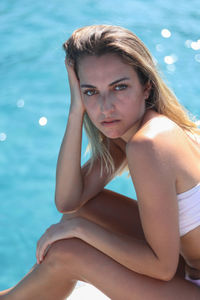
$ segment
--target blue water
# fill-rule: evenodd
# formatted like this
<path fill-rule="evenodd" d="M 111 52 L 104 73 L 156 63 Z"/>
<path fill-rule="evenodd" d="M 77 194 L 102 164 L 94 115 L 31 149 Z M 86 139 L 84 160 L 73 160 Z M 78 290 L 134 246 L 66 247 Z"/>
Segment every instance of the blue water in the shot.
<path fill-rule="evenodd" d="M 35 262 L 35 254 L 36 242 L 47 227 L 52 223 L 58 222 L 61 216 L 56 210 L 54 203 L 55 173 L 57 156 L 66 124 L 70 98 L 66 72 L 64 65 L 64 53 L 61 48 L 62 44 L 76 28 L 87 25 L 101 23 L 121 25 L 135 32 L 147 45 L 158 63 L 169 85 L 174 91 L 185 107 L 199 118 L 200 114 L 199 108 L 200 90 L 199 78 L 200 74 L 200 0 L 181 1 L 167 0 L 122 1 L 116 0 L 76 0 L 70 1 L 64 0 L 54 1 L 0 0 L 0 7 L 0 272 L 0 290 L 10 287 L 20 280 Z M 107 187 L 131 197 L 136 197 L 130 178 L 125 175 L 112 181 Z M 168 29 L 172 35 L 168 38 L 162 37 L 161 29 Z M 39 121 L 41 117 L 45 117 L 48 123 L 44 126 L 39 125 Z M 83 154 L 86 147 L 87 141 L 84 134 L 83 141 Z M 88 158 L 83 156 L 82 163 Z"/>

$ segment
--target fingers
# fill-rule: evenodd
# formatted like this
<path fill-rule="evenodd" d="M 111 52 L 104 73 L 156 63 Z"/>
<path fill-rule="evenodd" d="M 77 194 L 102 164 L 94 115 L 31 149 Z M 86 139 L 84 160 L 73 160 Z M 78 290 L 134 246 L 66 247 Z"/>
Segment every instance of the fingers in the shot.
<path fill-rule="evenodd" d="M 52 243 L 51 236 L 52 235 L 51 233 L 53 226 L 49 227 L 39 240 L 37 244 L 37 248 L 36 253 L 37 263 L 40 264 L 43 260 L 46 254 L 49 247 Z"/>
<path fill-rule="evenodd" d="M 68 78 L 70 87 L 71 97 L 71 107 L 75 108 L 76 109 L 82 113 L 84 113 L 85 109 L 81 93 L 80 84 L 74 69 L 74 64 L 65 58 L 65 63 L 68 74 Z"/>
<path fill-rule="evenodd" d="M 37 244 L 36 255 L 37 263 L 39 264 L 43 261 L 45 256 L 46 256 L 49 246 L 54 242 L 59 239 L 60 229 L 60 224 L 58 223 L 59 224 L 54 224 L 49 227 L 43 235 L 42 235 Z"/>
<path fill-rule="evenodd" d="M 76 219 L 72 219 L 72 221 L 68 222 L 67 221 L 60 223 L 54 224 L 49 227 L 39 240 L 37 244 L 36 255 L 38 265 L 39 264 L 43 261 L 48 251 L 50 246 L 55 242 L 59 240 L 64 239 L 71 238 L 75 236 L 75 231 L 74 229 L 77 223 L 73 221 Z"/>
<path fill-rule="evenodd" d="M 43 235 L 39 241 L 38 241 L 36 253 L 37 263 L 40 264 L 43 260 L 47 251 L 46 251 L 50 244 L 46 239 L 46 236 L 45 239 Z"/>
<path fill-rule="evenodd" d="M 73 86 L 75 82 L 76 83 L 78 88 L 79 86 L 78 80 L 74 69 L 74 64 L 66 59 L 65 60 L 65 64 L 68 74 L 68 76 L 70 85 L 71 87 L 73 83 Z"/>
<path fill-rule="evenodd" d="M 74 68 L 74 64 L 71 62 L 73 61 L 71 61 L 65 57 L 65 65 L 68 70 L 71 66 L 72 67 Z"/>

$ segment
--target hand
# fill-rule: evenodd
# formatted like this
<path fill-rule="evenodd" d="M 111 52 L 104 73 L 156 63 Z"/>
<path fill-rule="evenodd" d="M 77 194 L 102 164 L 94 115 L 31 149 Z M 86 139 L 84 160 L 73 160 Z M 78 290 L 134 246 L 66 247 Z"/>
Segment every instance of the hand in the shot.
<path fill-rule="evenodd" d="M 71 109 L 73 109 L 81 111 L 83 114 L 85 110 L 85 108 L 83 102 L 81 93 L 79 80 L 78 80 L 74 69 L 74 65 L 72 63 L 68 63 L 68 62 L 65 58 L 65 64 L 68 74 L 68 78 L 70 87 L 71 97 Z"/>
<path fill-rule="evenodd" d="M 76 237 L 76 228 L 79 223 L 79 218 L 75 218 L 70 220 L 69 220 L 55 224 L 49 227 L 39 240 L 37 244 L 37 248 L 36 253 L 37 263 L 40 264 L 43 260 L 48 251 L 48 250 L 52 243 L 62 239 L 66 239 L 74 237 Z"/>

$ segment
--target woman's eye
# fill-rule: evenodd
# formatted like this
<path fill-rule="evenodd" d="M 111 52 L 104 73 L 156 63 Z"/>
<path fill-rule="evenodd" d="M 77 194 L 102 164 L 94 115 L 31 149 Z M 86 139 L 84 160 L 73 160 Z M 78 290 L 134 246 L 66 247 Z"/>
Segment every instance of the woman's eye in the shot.
<path fill-rule="evenodd" d="M 88 96 L 92 96 L 98 93 L 96 92 L 98 91 L 92 90 L 85 90 L 84 93 L 84 95 Z"/>
<path fill-rule="evenodd" d="M 125 84 L 119 84 L 121 85 L 116 85 L 115 88 L 116 91 L 120 91 L 126 89 L 127 87 L 127 85 Z"/>

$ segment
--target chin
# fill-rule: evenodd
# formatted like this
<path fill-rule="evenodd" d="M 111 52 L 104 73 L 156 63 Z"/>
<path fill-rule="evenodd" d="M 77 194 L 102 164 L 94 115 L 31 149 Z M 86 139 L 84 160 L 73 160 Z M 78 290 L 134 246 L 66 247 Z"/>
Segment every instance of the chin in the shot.
<path fill-rule="evenodd" d="M 123 136 L 121 134 L 113 133 L 114 134 L 110 133 L 111 134 L 107 133 L 104 133 L 103 131 L 103 134 L 107 137 L 111 139 L 121 138 Z"/>

